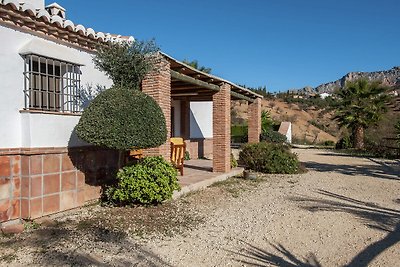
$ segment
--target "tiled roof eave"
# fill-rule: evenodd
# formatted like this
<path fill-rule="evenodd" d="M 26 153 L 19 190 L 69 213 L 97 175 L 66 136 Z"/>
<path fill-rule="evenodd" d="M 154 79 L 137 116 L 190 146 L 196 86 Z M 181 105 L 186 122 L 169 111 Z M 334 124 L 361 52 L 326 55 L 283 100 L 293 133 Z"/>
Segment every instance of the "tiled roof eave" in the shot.
<path fill-rule="evenodd" d="M 17 5 L 14 3 L 7 3 L 7 1 L 0 0 L 0 24 L 14 29 L 30 33 L 50 40 L 67 43 L 78 48 L 93 51 L 96 47 L 99 44 L 111 41 L 133 40 L 133 37 L 126 37 L 114 36 L 100 32 L 96 33 L 93 29 L 85 27 L 81 25 L 76 25 L 71 21 L 62 19 L 62 18 L 56 15 L 52 16 L 45 10 L 32 10 L 24 5 Z"/>

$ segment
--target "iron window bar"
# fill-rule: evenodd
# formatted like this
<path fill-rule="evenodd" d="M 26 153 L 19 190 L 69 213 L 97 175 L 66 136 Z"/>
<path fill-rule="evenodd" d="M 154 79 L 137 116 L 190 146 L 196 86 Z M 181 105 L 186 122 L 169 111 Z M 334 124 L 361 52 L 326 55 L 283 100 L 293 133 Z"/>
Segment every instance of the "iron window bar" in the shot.
<path fill-rule="evenodd" d="M 37 55 L 31 54 L 24 56 L 24 110 L 37 110 L 70 113 L 78 113 L 82 111 L 80 104 L 79 91 L 80 93 L 81 75 L 80 66 L 72 63 Z"/>

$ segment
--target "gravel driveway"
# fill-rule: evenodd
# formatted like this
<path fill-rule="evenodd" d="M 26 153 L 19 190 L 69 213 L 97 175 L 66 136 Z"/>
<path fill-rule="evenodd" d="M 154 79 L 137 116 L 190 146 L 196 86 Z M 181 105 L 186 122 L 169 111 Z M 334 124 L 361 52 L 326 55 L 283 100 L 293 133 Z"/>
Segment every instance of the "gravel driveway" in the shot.
<path fill-rule="evenodd" d="M 33 265 L 38 266 L 51 265 L 134 266 L 400 266 L 400 162 L 346 156 L 323 150 L 295 150 L 309 171 L 299 175 L 268 175 L 253 183 L 239 181 L 240 179 L 224 182 L 212 187 L 146 213 L 128 216 L 128 210 L 116 211 L 126 216 L 122 219 L 114 214 L 107 216 L 113 209 L 96 206 L 85 208 L 43 225 L 38 229 L 17 236 L 0 238 L 2 248 L 0 264 L 7 266 Z M 135 225 L 159 222 L 163 222 L 154 226 L 150 232 L 138 232 Z M 107 226 L 109 221 L 114 229 Z M 156 210 L 158 217 L 153 216 Z"/>

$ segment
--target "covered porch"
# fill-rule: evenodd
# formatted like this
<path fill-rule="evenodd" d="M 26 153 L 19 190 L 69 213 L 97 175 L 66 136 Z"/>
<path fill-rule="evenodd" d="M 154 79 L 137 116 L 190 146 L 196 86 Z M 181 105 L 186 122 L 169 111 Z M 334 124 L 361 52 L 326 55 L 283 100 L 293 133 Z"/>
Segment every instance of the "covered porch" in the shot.
<path fill-rule="evenodd" d="M 213 172 L 213 164 L 212 160 L 202 159 L 193 159 L 185 162 L 185 172 L 183 176 L 178 176 L 178 182 L 182 190 L 174 192 L 173 198 L 177 198 L 181 196 L 207 187 L 216 182 L 222 181 L 228 179 L 226 178 L 237 176 L 243 174 L 243 168 L 238 167 L 232 169 L 228 172 L 224 173 Z"/>
<path fill-rule="evenodd" d="M 170 147 L 169 138 L 174 137 L 183 137 L 190 155 L 192 159 L 203 158 L 210 158 L 208 171 L 218 173 L 228 173 L 231 169 L 230 163 L 231 151 L 231 100 L 244 100 L 249 102 L 248 118 L 249 142 L 259 142 L 259 136 L 261 132 L 261 96 L 249 90 L 231 82 L 207 73 L 202 72 L 165 54 L 160 54 L 160 59 L 156 70 L 148 75 L 142 84 L 142 90 L 156 100 L 162 109 L 166 119 L 168 131 L 168 138 L 165 144 L 157 148 L 146 151 L 146 155 L 163 155 L 167 160 L 170 156 Z"/>

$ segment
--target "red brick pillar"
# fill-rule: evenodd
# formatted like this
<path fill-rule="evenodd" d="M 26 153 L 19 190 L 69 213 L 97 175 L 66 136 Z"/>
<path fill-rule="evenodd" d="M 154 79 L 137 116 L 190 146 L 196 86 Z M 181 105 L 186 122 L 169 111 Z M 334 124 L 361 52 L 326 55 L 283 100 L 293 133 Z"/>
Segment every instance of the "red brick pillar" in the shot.
<path fill-rule="evenodd" d="M 142 91 L 148 95 L 154 98 L 155 100 L 160 106 L 164 114 L 166 120 L 167 130 L 167 138 L 166 143 L 156 148 L 148 149 L 145 151 L 145 155 L 162 155 L 168 161 L 170 157 L 170 145 L 169 141 L 171 133 L 171 81 L 170 66 L 169 62 L 160 56 L 159 61 L 156 65 L 156 69 L 149 73 L 142 82 Z"/>
<path fill-rule="evenodd" d="M 220 86 L 220 91 L 213 95 L 213 172 L 229 172 L 231 168 L 230 163 L 230 157 L 231 151 L 230 147 L 231 137 L 231 128 L 230 94 L 231 86 L 225 83 Z"/>
<path fill-rule="evenodd" d="M 248 109 L 248 142 L 251 143 L 257 143 L 260 141 L 261 127 L 261 98 L 257 98 L 254 102 L 249 104 Z"/>

